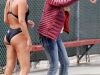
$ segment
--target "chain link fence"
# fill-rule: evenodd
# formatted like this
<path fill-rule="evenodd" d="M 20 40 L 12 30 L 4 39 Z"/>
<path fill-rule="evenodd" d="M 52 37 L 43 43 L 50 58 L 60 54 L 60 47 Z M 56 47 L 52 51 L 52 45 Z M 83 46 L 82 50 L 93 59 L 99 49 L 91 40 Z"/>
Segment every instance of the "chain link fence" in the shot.
<path fill-rule="evenodd" d="M 95 4 L 90 3 L 90 0 L 80 0 L 79 7 L 79 39 L 87 39 L 96 38 L 100 38 L 100 0 L 97 0 L 97 3 Z M 29 28 L 29 30 L 32 40 L 33 45 L 41 44 L 40 43 L 38 37 L 37 29 L 42 13 L 43 9 L 43 5 L 45 1 L 46 0 L 28 0 L 29 10 L 30 10 L 29 19 L 34 21 L 35 23 L 35 27 L 32 29 Z M 3 73 L 2 68 L 3 67 L 5 66 L 6 62 L 6 49 L 3 41 L 4 35 L 5 35 L 7 30 L 8 30 L 8 25 L 5 25 L 3 21 L 3 16 L 4 8 L 6 0 L 0 0 L 0 73 Z M 78 12 L 77 7 L 77 3 L 76 3 L 71 6 L 70 7 L 70 18 L 69 22 L 70 28 L 70 34 L 65 33 L 65 32 L 61 34 L 61 37 L 63 41 L 64 42 L 77 40 L 77 10 Z M 42 60 L 47 60 L 46 56 L 44 52 L 45 51 L 40 51 L 38 52 L 31 52 L 31 57 L 30 55 L 31 61 L 31 62 L 35 61 L 36 62 Z M 96 54 L 100 53 L 100 45 L 97 45 L 93 47 L 89 53 L 92 54 Z M 67 50 L 69 58 L 71 56 L 75 56 L 77 52 L 76 53 L 76 48 L 68 48 Z M 81 47 L 78 49 L 83 49 L 80 52 L 81 55 L 82 51 L 85 47 Z"/>

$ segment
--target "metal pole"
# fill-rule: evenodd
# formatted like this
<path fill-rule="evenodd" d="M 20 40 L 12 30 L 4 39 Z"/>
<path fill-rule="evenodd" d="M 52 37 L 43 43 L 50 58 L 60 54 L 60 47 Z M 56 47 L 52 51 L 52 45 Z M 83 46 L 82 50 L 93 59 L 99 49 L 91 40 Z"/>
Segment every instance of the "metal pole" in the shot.
<path fill-rule="evenodd" d="M 76 32 L 76 36 L 78 41 L 80 38 L 79 29 L 80 21 L 79 16 L 80 18 L 79 12 L 80 14 L 80 7 L 79 9 L 80 5 L 80 2 L 78 0 L 77 5 L 77 19 Z M 79 47 L 75 48 L 77 49 L 77 63 L 80 63 L 78 61 L 80 52 L 79 51 Z"/>

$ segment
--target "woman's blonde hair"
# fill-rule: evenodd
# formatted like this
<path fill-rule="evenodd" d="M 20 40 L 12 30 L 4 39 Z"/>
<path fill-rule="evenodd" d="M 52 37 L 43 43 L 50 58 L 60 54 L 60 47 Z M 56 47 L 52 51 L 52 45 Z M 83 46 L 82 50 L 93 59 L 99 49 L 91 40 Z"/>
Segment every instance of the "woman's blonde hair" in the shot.
<path fill-rule="evenodd" d="M 70 8 L 68 7 L 64 7 L 64 11 L 70 11 Z"/>

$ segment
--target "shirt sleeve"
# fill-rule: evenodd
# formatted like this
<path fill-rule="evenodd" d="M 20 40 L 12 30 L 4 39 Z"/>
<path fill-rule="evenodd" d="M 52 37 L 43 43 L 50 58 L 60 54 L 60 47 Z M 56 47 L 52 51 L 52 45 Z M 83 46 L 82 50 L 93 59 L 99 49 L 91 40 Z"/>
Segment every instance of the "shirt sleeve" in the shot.
<path fill-rule="evenodd" d="M 62 7 L 69 6 L 78 1 L 79 0 L 48 0 L 48 3 L 53 6 Z"/>

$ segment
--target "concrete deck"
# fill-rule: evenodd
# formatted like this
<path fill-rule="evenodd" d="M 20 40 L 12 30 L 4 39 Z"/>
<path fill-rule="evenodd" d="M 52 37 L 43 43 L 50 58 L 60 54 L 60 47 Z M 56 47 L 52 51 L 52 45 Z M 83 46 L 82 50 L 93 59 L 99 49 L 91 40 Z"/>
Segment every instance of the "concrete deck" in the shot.
<path fill-rule="evenodd" d="M 80 61 L 80 64 L 77 64 L 76 61 L 76 57 L 71 57 L 69 58 L 70 62 L 70 66 L 68 71 L 69 73 L 69 75 L 100 75 L 100 55 L 99 54 L 97 55 L 91 55 L 90 58 L 90 62 L 86 62 L 84 58 Z M 46 61 L 40 61 L 42 62 L 38 63 L 36 67 L 38 68 L 33 69 L 35 68 L 31 68 L 31 70 L 29 74 L 27 75 L 46 75 L 47 74 L 48 66 L 48 62 Z M 18 72 L 17 72 L 12 75 L 17 75 L 20 73 Z M 60 75 L 58 73 L 60 72 L 58 71 L 56 75 Z"/>

